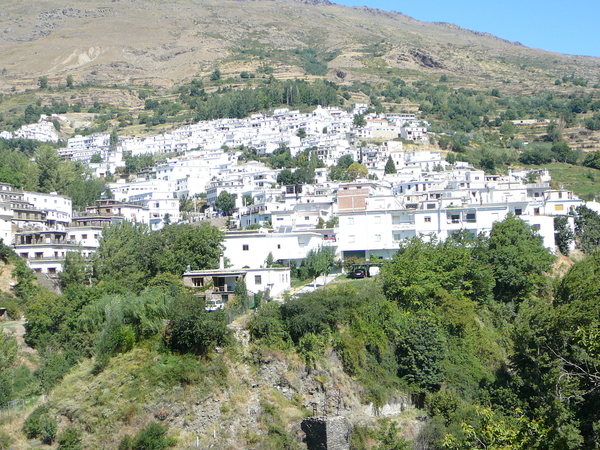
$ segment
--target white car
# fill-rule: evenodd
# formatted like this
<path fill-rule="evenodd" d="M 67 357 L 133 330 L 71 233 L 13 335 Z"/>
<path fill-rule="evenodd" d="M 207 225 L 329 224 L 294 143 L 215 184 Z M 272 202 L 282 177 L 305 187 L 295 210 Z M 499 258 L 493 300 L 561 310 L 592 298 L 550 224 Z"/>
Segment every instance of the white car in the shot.
<path fill-rule="evenodd" d="M 205 311 L 215 311 L 220 309 L 224 309 L 225 304 L 221 301 L 216 299 L 210 299 L 206 301 Z"/>

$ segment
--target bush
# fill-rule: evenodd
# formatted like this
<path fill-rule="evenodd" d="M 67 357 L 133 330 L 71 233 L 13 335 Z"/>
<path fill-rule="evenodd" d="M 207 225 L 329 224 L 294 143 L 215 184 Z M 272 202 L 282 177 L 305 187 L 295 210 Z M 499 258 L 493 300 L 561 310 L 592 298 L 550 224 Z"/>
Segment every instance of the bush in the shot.
<path fill-rule="evenodd" d="M 57 422 L 55 417 L 50 413 L 48 405 L 44 405 L 37 408 L 28 416 L 23 425 L 23 431 L 28 439 L 40 438 L 43 444 L 49 445 L 53 443 L 56 436 L 57 428 Z"/>
<path fill-rule="evenodd" d="M 269 303 L 257 310 L 249 325 L 250 333 L 252 340 L 260 341 L 261 345 L 265 345 L 278 348 L 285 347 L 285 343 L 289 338 L 281 314 L 280 305 L 277 303 Z"/>
<path fill-rule="evenodd" d="M 13 439 L 8 434 L 3 431 L 0 431 L 0 450 L 6 450 L 10 449 L 13 442 Z"/>
<path fill-rule="evenodd" d="M 165 334 L 165 344 L 172 350 L 182 353 L 193 353 L 199 355 L 206 355 L 213 347 L 225 345 L 230 339 L 230 333 L 227 327 L 225 312 L 221 310 L 208 312 L 204 310 L 205 304 L 203 300 L 196 299 L 181 299 L 175 304 L 173 314 L 167 326 Z"/>
<path fill-rule="evenodd" d="M 163 426 L 156 422 L 151 422 L 148 426 L 140 431 L 133 440 L 131 450 L 163 450 L 174 444 L 173 440 L 166 437 L 166 434 L 168 430 L 168 426 Z"/>
<path fill-rule="evenodd" d="M 58 444 L 57 450 L 82 450 L 81 435 L 80 431 L 72 427 L 69 427 L 59 435 L 57 440 Z"/>

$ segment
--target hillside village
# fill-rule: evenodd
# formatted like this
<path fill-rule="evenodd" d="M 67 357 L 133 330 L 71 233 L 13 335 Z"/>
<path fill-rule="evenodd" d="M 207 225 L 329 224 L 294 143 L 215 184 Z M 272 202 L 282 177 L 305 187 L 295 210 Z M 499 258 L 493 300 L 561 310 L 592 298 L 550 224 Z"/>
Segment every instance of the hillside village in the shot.
<path fill-rule="evenodd" d="M 548 171 L 510 171 L 507 176 L 489 175 L 464 163 L 448 164 L 439 150 L 428 145 L 427 124 L 412 114 L 366 114 L 364 123 L 356 126 L 354 118 L 367 112 L 367 105 L 355 104 L 351 113 L 335 107 L 313 109 L 309 114 L 282 108 L 270 115 L 256 114 L 249 118 L 213 120 L 185 126 L 168 133 L 140 138 L 121 138 L 111 146 L 109 132 L 70 138 L 65 148 L 58 150 L 62 157 L 86 162 L 100 179 L 117 172 L 125 164 L 123 155 L 164 154 L 168 157 L 134 177 L 109 183 L 113 199 L 100 199 L 84 211 L 72 211 L 71 200 L 61 195 L 24 192 L 2 184 L 2 237 L 40 275 L 54 280 L 61 271 L 67 251 L 78 251 L 88 259 L 98 247 L 103 227 L 123 221 L 146 224 L 155 231 L 170 223 L 199 223 L 224 214 L 215 204 L 223 190 L 236 199 L 224 241 L 228 270 L 258 270 L 250 291 L 269 290 L 276 299 L 290 288 L 290 267 L 298 265 L 310 252 L 325 246 L 333 248 L 338 259 L 356 258 L 365 262 L 390 258 L 405 240 L 421 235 L 443 240 L 462 230 L 474 235 L 489 233 L 494 223 L 514 214 L 536 229 L 543 238 L 545 246 L 555 252 L 553 216 L 567 215 L 584 202 L 568 190 L 552 189 Z M 289 148 L 293 157 L 307 150 L 322 162 L 310 184 L 281 186 L 277 181 L 282 169 L 272 169 L 259 161 L 242 161 L 242 149 L 253 148 L 258 155 L 269 155 L 282 146 Z M 351 181 L 332 181 L 327 174 L 345 156 L 363 164 L 369 172 Z M 53 139 L 47 116 L 38 123 L 21 128 L 12 136 L 40 140 Z M 180 212 L 180 200 L 205 196 L 206 202 L 201 211 Z M 288 270 L 280 275 L 281 269 L 264 270 L 268 255 Z M 235 283 L 223 284 L 222 292 L 233 292 Z M 381 144 L 368 144 L 361 139 L 380 140 Z M 93 155 L 99 155 L 101 162 L 91 163 Z M 391 159 L 394 170 L 385 169 Z M 411 143 L 410 150 L 404 149 L 404 143 Z"/>
<path fill-rule="evenodd" d="M 45 2 L 6 0 L 0 15 L 2 59 L 0 73 L 0 450 L 174 449 L 329 450 L 453 450 L 474 449 L 588 450 L 600 448 L 600 82 L 600 58 L 559 54 L 446 23 L 421 21 L 398 12 L 340 5 L 324 0 L 171 0 Z"/>

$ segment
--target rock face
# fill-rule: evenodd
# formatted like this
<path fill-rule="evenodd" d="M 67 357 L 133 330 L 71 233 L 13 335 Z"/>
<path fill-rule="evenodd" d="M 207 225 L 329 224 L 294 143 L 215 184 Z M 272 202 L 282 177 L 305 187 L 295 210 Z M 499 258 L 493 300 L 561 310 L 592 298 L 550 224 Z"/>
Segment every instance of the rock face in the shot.
<path fill-rule="evenodd" d="M 302 421 L 301 427 L 306 436 L 306 443 L 308 450 L 350 450 L 350 445 L 349 441 L 352 429 L 352 425 L 346 418 L 339 416 L 330 417 L 317 416 L 307 418 Z"/>

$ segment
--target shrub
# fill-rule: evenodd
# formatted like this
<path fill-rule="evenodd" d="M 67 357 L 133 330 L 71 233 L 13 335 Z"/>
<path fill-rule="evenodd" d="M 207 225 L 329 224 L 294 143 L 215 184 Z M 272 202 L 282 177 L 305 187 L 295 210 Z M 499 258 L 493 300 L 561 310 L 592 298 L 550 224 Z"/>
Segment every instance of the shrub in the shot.
<path fill-rule="evenodd" d="M 13 439 L 8 434 L 3 431 L 0 431 L 0 450 L 6 450 L 10 449 L 13 442 Z"/>
<path fill-rule="evenodd" d="M 132 450 L 163 450 L 175 443 L 165 435 L 168 430 L 168 426 L 163 426 L 156 422 L 151 422 L 148 426 L 140 431 L 133 440 Z"/>
<path fill-rule="evenodd" d="M 181 299 L 175 304 L 174 311 L 165 333 L 165 344 L 172 350 L 182 353 L 193 353 L 199 355 L 206 355 L 214 346 L 222 346 L 229 342 L 230 336 L 226 321 L 225 314 L 223 310 L 207 312 L 204 308 L 204 301 L 196 299 Z"/>
<path fill-rule="evenodd" d="M 39 438 L 44 444 L 48 445 L 52 444 L 56 436 L 57 428 L 57 422 L 55 417 L 50 413 L 48 405 L 44 405 L 37 408 L 28 416 L 23 425 L 23 431 L 28 439 L 32 439 Z"/>
<path fill-rule="evenodd" d="M 73 427 L 69 427 L 59 435 L 57 440 L 58 444 L 57 450 L 82 450 L 81 435 L 80 431 Z"/>

